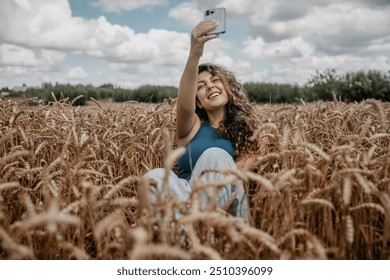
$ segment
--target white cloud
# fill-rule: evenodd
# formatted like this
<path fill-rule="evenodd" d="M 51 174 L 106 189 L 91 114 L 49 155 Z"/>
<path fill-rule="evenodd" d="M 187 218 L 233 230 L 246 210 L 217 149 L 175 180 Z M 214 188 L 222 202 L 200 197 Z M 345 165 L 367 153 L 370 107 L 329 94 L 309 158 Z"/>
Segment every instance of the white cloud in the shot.
<path fill-rule="evenodd" d="M 125 11 L 134 10 L 141 8 L 164 5 L 168 4 L 169 0 L 141 0 L 143 1 L 137 0 L 99 0 L 97 1 L 91 2 L 93 6 L 100 7 L 105 11 L 108 12 L 119 12 L 125 10 Z"/>
<path fill-rule="evenodd" d="M 2 73 L 1 78 L 2 76 L 3 82 L 4 83 L 6 79 L 20 75 L 26 74 L 27 73 L 27 69 L 26 67 L 16 66 L 2 66 L 4 67 L 0 67 L 0 73 Z"/>
<path fill-rule="evenodd" d="M 373 54 L 381 54 L 385 55 L 390 53 L 390 38 L 385 39 L 383 38 L 381 39 L 379 39 L 372 41 L 371 45 L 367 46 L 367 47 L 365 50 L 366 53 Z"/>
<path fill-rule="evenodd" d="M 81 67 L 79 65 L 68 70 L 66 74 L 66 77 L 72 80 L 81 80 L 87 77 L 88 77 L 88 75 L 86 71 Z"/>
<path fill-rule="evenodd" d="M 335 56 L 315 56 L 294 58 L 283 62 L 275 63 L 268 69 L 252 73 L 245 77 L 245 81 L 257 81 L 261 80 L 266 82 L 289 83 L 293 84 L 296 83 L 304 85 L 317 70 L 321 72 L 327 69 L 334 69 L 341 74 L 349 72 L 349 73 L 359 71 L 376 70 L 386 72 L 390 67 L 390 61 L 389 57 L 382 56 L 374 58 L 366 57 L 358 57 L 350 55 L 339 55 Z"/>
<path fill-rule="evenodd" d="M 41 49 L 40 53 L 43 60 L 45 61 L 45 65 L 54 65 L 64 61 L 66 57 L 66 55 L 64 52 L 51 50 L 43 49 Z"/>
<path fill-rule="evenodd" d="M 12 44 L 0 44 L 0 65 L 17 66 L 34 67 L 38 66 L 45 67 L 53 65 L 60 62 L 64 61 L 66 55 L 62 52 L 43 49 L 36 53 L 31 49 Z"/>
<path fill-rule="evenodd" d="M 389 56 L 390 50 L 390 1 L 386 0 L 315 0 L 273 0 L 220 0 L 212 1 L 204 0 L 170 1 L 178 5 L 170 10 L 168 15 L 161 14 L 165 19 L 164 26 L 170 26 L 171 30 L 152 28 L 147 31 L 138 32 L 135 25 L 130 27 L 109 22 L 103 11 L 118 12 L 136 9 L 150 9 L 151 14 L 168 4 L 168 0 L 133 1 L 129 0 L 89 0 L 102 9 L 102 16 L 88 19 L 74 16 L 67 0 L 1 0 L 0 11 L 0 84 L 20 83 L 39 84 L 43 81 L 50 82 L 56 81 L 61 82 L 74 81 L 100 84 L 110 83 L 133 87 L 144 83 L 177 85 L 189 51 L 190 31 L 203 17 L 203 10 L 213 7 L 226 7 L 229 33 L 207 43 L 201 61 L 221 64 L 232 70 L 244 81 L 298 82 L 303 84 L 317 70 L 333 68 L 339 71 L 352 71 L 374 69 L 386 71 L 390 68 Z M 177 23 L 183 23 L 187 32 L 176 32 L 183 27 Z M 240 29 L 239 40 L 232 34 Z M 110 14 L 113 18 L 123 15 Z"/>
<path fill-rule="evenodd" d="M 220 0 L 212 3 L 216 6 L 223 6 L 227 8 L 228 23 L 232 24 L 236 22 L 245 23 L 249 31 L 249 38 L 243 41 L 242 52 L 247 58 L 251 65 L 251 71 L 244 71 L 243 80 L 248 81 L 297 82 L 301 84 L 306 82 L 315 71 L 333 68 L 341 72 L 352 72 L 360 70 L 375 69 L 388 72 L 389 67 L 390 39 L 390 2 L 386 0 L 360 1 L 319 0 L 314 2 L 310 0 L 298 0 L 294 1 L 280 0 L 271 1 L 265 0 Z M 197 0 L 193 5 L 201 8 L 208 3 L 206 0 Z"/>
<path fill-rule="evenodd" d="M 109 69 L 114 70 L 123 70 L 127 68 L 129 66 L 125 63 L 108 63 L 108 65 Z"/>
<path fill-rule="evenodd" d="M 24 9 L 29 9 L 31 8 L 31 4 L 30 1 L 26 0 L 15 0 L 14 2 L 20 7 Z"/>
<path fill-rule="evenodd" d="M 96 19 L 87 19 L 73 16 L 67 0 L 17 0 L 2 0 L 0 12 L 0 65 L 1 71 L 4 75 L 0 80 L 4 82 L 13 76 L 14 83 L 27 82 L 34 84 L 52 81 L 64 82 L 68 79 L 84 79 L 93 80 L 99 74 L 88 72 L 80 66 L 70 69 L 65 65 L 61 65 L 67 57 L 65 53 L 72 53 L 73 58 L 87 56 L 107 62 L 107 68 L 113 70 L 113 74 L 103 72 L 107 69 L 102 69 L 100 73 L 102 79 L 96 78 L 94 82 L 99 83 L 105 81 L 114 82 L 123 70 L 126 78 L 122 80 L 129 84 L 128 78 L 133 77 L 130 81 L 137 84 L 140 79 L 136 71 L 141 70 L 145 71 L 145 64 L 150 68 L 149 73 L 155 74 L 157 66 L 166 65 L 174 68 L 183 65 L 188 54 L 189 42 L 189 34 L 159 29 L 153 29 L 145 33 L 137 33 L 129 27 L 112 24 L 103 16 Z M 117 7 L 127 8 L 121 4 L 131 5 L 130 1 L 109 1 Z M 165 1 L 142 2 L 142 5 L 154 5 L 167 3 Z M 172 85 L 177 79 L 167 75 L 164 81 L 170 80 Z M 30 73 L 28 78 L 22 76 Z M 161 76 L 168 74 L 166 70 Z M 138 5 L 139 1 L 132 1 Z M 90 67 L 88 71 L 95 71 Z M 145 80 L 151 82 L 150 78 Z"/>
<path fill-rule="evenodd" d="M 36 66 L 36 65 L 40 64 L 35 54 L 32 50 L 15 45 L 11 44 L 3 44 L 1 45 L 0 46 L 0 65 L 24 66 Z"/>
<path fill-rule="evenodd" d="M 335 54 L 360 52 L 362 48 L 366 48 L 374 40 L 382 38 L 390 38 L 389 30 L 390 22 L 390 5 L 384 6 L 380 9 L 376 9 L 351 1 L 345 1 L 341 2 L 333 1 L 323 1 L 323 5 L 308 5 L 304 0 L 291 3 L 285 9 L 292 5 L 302 8 L 305 12 L 300 15 L 300 10 L 295 7 L 297 11 L 296 16 L 288 15 L 284 18 L 274 16 L 284 10 L 280 6 L 286 2 L 280 1 L 273 1 L 274 6 L 273 10 L 269 10 L 272 5 L 268 6 L 266 13 L 260 9 L 247 10 L 250 19 L 248 27 L 251 31 L 252 36 L 255 38 L 261 37 L 267 42 L 279 41 L 300 36 L 310 39 L 319 51 Z"/>
<path fill-rule="evenodd" d="M 13 23 L 11 24 L 0 24 L 0 30 L 3 40 L 9 42 L 34 47 L 39 47 L 91 51 L 104 50 L 124 41 L 132 39 L 135 34 L 133 30 L 125 26 L 113 25 L 107 22 L 105 17 L 89 20 L 77 17 L 73 17 L 67 0 L 54 0 L 50 1 L 38 0 L 34 1 L 34 5 L 29 10 L 18 7 L 15 3 L 10 0 L 5 0 L 4 6 L 0 18 L 0 23 Z"/>
<path fill-rule="evenodd" d="M 313 47 L 309 43 L 305 42 L 302 37 L 297 37 L 283 40 L 273 43 L 267 43 L 261 38 L 254 39 L 250 39 L 244 42 L 244 46 L 243 53 L 250 57 L 255 58 L 265 59 L 276 58 L 287 58 L 291 57 L 302 56 L 306 57 L 312 55 L 314 51 Z"/>
<path fill-rule="evenodd" d="M 181 4 L 180 4 L 169 11 L 169 16 L 173 18 L 182 22 L 188 26 L 189 26 L 193 27 L 203 19 L 203 15 L 201 10 L 198 9 L 195 3 L 191 2 L 186 2 Z"/>
<path fill-rule="evenodd" d="M 244 22 L 250 32 L 252 39 L 262 38 L 266 43 L 270 43 L 298 37 L 302 37 L 311 42 L 318 51 L 332 54 L 353 53 L 361 52 L 362 48 L 366 48 L 374 41 L 383 38 L 390 39 L 390 16 L 390 1 L 386 0 L 359 1 L 349 0 L 340 1 L 336 0 L 297 0 L 293 1 L 281 0 L 270 1 L 266 0 L 221 0 L 213 2 L 213 6 L 226 6 L 228 23 Z M 197 0 L 191 5 L 200 8 L 207 7 L 208 1 L 204 0 Z"/>
<path fill-rule="evenodd" d="M 372 57 L 358 57 L 351 55 L 337 55 L 333 56 L 316 56 L 304 58 L 291 59 L 289 62 L 292 68 L 309 69 L 314 74 L 315 70 L 335 69 L 340 72 L 352 72 L 364 70 L 372 70 L 387 71 L 390 67 L 390 61 L 389 57 L 384 56 Z"/>
<path fill-rule="evenodd" d="M 68 2 L 64 0 L 54 0 L 49 2 L 44 0 L 36 0 L 30 9 L 21 8 L 17 3 L 10 0 L 5 0 L 5 4 L 0 15 L 0 23 L 13 22 L 13 25 L 0 24 L 0 31 L 3 41 L 35 48 L 47 48 L 65 50 L 74 50 L 92 57 L 105 59 L 114 62 L 122 61 L 133 62 L 165 63 L 174 64 L 181 62 L 188 49 L 188 35 L 172 31 L 152 29 L 147 33 L 136 33 L 130 28 L 126 26 L 114 25 L 108 22 L 106 18 L 102 16 L 97 19 L 88 20 L 77 17 L 73 17 Z"/>

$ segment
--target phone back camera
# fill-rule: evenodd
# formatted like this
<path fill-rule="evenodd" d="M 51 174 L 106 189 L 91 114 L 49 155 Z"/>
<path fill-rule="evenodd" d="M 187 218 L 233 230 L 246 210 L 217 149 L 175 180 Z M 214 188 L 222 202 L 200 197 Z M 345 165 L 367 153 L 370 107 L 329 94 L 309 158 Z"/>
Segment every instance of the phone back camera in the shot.
<path fill-rule="evenodd" d="M 207 10 L 205 13 L 206 16 L 209 16 L 214 14 L 216 12 L 213 10 Z"/>

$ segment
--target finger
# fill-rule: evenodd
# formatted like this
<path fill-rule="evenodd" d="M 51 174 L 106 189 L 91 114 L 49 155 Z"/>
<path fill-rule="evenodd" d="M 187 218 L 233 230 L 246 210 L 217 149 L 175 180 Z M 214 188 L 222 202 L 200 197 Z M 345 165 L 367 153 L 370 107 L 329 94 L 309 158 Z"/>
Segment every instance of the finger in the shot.
<path fill-rule="evenodd" d="M 205 20 L 204 22 L 203 20 L 203 24 L 208 28 L 210 28 L 214 29 L 217 25 L 216 21 L 214 20 Z"/>
<path fill-rule="evenodd" d="M 210 31 L 214 30 L 217 26 L 217 25 L 214 21 L 210 20 L 206 20 L 201 22 L 193 29 L 198 37 L 202 35 L 207 35 Z"/>
<path fill-rule="evenodd" d="M 201 31 L 203 30 L 199 28 L 195 28 L 192 32 L 192 36 L 196 39 L 202 41 L 206 41 L 217 38 L 220 36 L 217 34 L 207 34 L 207 32 Z"/>
<path fill-rule="evenodd" d="M 208 41 L 219 37 L 219 35 L 215 34 L 212 34 L 208 35 L 204 35 L 202 39 L 206 42 Z"/>
<path fill-rule="evenodd" d="M 215 21 L 211 20 L 207 20 L 207 22 L 205 22 L 204 27 L 205 32 L 206 34 L 215 29 L 216 29 L 217 25 L 217 23 Z"/>

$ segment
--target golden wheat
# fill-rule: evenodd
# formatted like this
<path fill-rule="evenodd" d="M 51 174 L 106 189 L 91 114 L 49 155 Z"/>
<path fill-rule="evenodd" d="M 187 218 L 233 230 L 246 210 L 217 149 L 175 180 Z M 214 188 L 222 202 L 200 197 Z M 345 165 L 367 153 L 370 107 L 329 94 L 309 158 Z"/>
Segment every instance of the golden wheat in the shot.
<path fill-rule="evenodd" d="M 390 104 L 372 100 L 351 104 L 340 102 L 334 94 L 332 102 L 305 103 L 294 105 L 264 105 L 257 107 L 258 127 L 253 136 L 266 139 L 268 153 L 255 157 L 254 170 L 210 170 L 204 172 L 219 172 L 226 175 L 225 180 L 209 184 L 199 181 L 189 199 L 182 202 L 169 194 L 166 177 L 163 194 L 155 201 L 149 201 L 149 186 L 154 183 L 143 175 L 152 168 L 162 167 L 168 171 L 176 168 L 177 159 L 183 151 L 175 143 L 175 100 L 149 105 L 132 102 L 111 105 L 92 100 L 88 107 L 73 107 L 76 100 L 58 99 L 53 95 L 53 101 L 48 106 L 35 99 L 11 100 L 0 99 L 0 259 L 326 259 L 389 259 L 390 253 L 387 247 L 390 237 L 390 133 L 389 128 Z M 201 205 L 199 195 L 205 189 L 211 199 L 225 183 L 241 181 L 248 195 L 251 218 L 249 223 L 229 215 L 212 200 L 210 206 Z"/>

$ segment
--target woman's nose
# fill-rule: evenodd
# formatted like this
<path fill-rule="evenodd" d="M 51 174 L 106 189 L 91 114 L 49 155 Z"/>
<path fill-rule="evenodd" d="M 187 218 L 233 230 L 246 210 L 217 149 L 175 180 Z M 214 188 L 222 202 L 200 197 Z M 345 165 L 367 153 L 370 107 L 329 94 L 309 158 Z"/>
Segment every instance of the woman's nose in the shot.
<path fill-rule="evenodd" d="M 207 88 L 210 89 L 214 87 L 214 84 L 210 82 L 207 83 Z"/>

